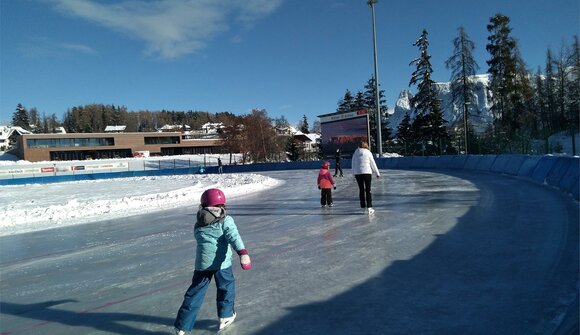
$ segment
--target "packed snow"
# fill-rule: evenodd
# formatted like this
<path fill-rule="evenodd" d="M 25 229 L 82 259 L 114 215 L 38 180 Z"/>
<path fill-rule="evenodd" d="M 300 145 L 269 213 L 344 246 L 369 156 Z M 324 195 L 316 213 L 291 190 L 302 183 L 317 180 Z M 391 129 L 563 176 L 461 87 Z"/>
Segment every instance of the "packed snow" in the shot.
<path fill-rule="evenodd" d="M 9 235 L 33 231 L 94 222 L 186 206 L 197 208 L 201 194 L 205 189 L 217 187 L 223 190 L 229 202 L 237 197 L 265 190 L 280 184 L 282 181 L 257 174 L 229 174 L 207 174 L 141 177 L 81 181 L 46 184 L 33 184 L 10 186 L 0 186 L 0 236 Z"/>

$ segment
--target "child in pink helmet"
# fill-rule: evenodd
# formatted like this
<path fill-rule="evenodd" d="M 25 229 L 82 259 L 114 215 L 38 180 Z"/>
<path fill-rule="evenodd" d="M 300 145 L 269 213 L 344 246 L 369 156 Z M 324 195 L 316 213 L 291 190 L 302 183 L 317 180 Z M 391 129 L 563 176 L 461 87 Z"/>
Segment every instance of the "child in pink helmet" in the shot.
<path fill-rule="evenodd" d="M 329 207 L 333 207 L 332 192 L 332 188 L 336 189 L 334 180 L 332 175 L 329 170 L 330 164 L 327 160 L 322 165 L 317 180 L 318 187 L 321 191 L 321 206 L 324 207 L 328 206 Z"/>
<path fill-rule="evenodd" d="M 201 197 L 200 205 L 194 230 L 194 235 L 197 242 L 195 268 L 191 284 L 185 293 L 183 301 L 174 323 L 176 335 L 182 335 L 192 330 L 197 316 L 212 278 L 212 276 L 215 280 L 217 291 L 217 311 L 220 324 L 218 329 L 223 330 L 234 321 L 236 314 L 234 309 L 235 291 L 235 281 L 232 269 L 232 247 L 240 257 L 241 267 L 245 270 L 251 269 L 251 260 L 232 217 L 226 214 L 226 198 L 222 191 L 214 188 L 206 190 Z"/>

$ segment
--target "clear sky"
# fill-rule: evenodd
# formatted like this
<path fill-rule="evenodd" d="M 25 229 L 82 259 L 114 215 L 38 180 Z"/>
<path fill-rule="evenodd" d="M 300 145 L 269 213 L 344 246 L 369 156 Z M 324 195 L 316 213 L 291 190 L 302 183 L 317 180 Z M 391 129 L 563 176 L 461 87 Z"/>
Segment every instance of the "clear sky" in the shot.
<path fill-rule="evenodd" d="M 9 123 L 18 103 L 47 115 L 56 114 L 60 121 L 67 109 L 85 104 L 98 103 L 126 106 L 129 111 L 158 110 L 229 112 L 239 115 L 246 114 L 253 108 L 266 109 L 270 117 L 284 116 L 293 124 L 306 115 L 311 125 L 319 115 L 334 112 L 346 89 L 361 91 L 374 72 L 371 11 L 366 0 L 19 0 L 0 0 L 0 126 Z M 450 76 L 443 63 L 451 56 L 458 26 L 463 26 L 476 47 L 474 55 L 482 73 L 487 72 L 489 56 L 485 49 L 489 19 L 499 12 L 510 17 L 513 37 L 517 38 L 524 60 L 534 73 L 540 65 L 544 68 L 548 47 L 558 54 L 563 44 L 570 45 L 580 29 L 579 0 L 418 0 L 399 1 L 379 0 L 375 7 L 377 34 L 379 81 L 386 95 L 388 106 L 392 109 L 401 90 L 406 89 L 413 69 L 409 63 L 420 54 L 413 44 L 424 28 L 428 30 L 434 81 L 448 81 Z"/>

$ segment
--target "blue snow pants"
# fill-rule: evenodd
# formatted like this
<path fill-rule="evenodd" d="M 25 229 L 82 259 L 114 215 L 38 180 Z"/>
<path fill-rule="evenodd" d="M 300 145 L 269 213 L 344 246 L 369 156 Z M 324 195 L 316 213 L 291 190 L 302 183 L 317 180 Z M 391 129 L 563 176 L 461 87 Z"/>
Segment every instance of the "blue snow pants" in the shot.
<path fill-rule="evenodd" d="M 201 271 L 195 270 L 192 279 L 192 283 L 185 293 L 183 302 L 179 310 L 174 324 L 175 328 L 189 332 L 193 329 L 197 315 L 200 309 L 212 278 L 215 278 L 217 293 L 216 301 L 217 305 L 217 313 L 219 318 L 224 318 L 233 316 L 234 312 L 235 290 L 235 281 L 232 266 L 225 269 L 214 271 Z"/>

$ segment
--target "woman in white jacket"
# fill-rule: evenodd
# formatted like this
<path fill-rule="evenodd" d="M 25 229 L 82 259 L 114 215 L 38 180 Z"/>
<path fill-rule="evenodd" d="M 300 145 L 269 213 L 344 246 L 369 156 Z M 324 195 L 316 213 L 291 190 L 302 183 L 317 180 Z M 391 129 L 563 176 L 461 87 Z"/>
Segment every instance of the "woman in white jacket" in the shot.
<path fill-rule="evenodd" d="M 373 214 L 371 188 L 372 174 L 374 171 L 378 179 L 380 178 L 380 174 L 372 154 L 368 148 L 368 144 L 365 142 L 361 142 L 358 149 L 354 153 L 352 157 L 352 171 L 358 184 L 359 190 L 360 206 L 369 214 Z"/>

